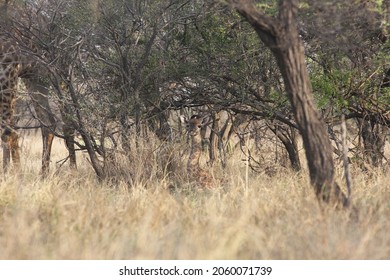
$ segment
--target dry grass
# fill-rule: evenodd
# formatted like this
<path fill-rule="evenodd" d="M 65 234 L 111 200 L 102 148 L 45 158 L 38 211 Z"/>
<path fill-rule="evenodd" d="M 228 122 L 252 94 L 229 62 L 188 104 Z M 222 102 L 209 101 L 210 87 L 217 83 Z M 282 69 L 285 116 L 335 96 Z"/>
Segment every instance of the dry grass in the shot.
<path fill-rule="evenodd" d="M 390 189 L 388 175 L 378 172 L 371 176 L 354 171 L 354 204 L 358 211 L 357 215 L 347 211 L 320 208 L 308 183 L 307 174 L 299 175 L 284 171 L 270 177 L 263 174 L 249 173 L 249 191 L 245 193 L 245 167 L 238 157 L 231 159 L 225 173 L 227 185 L 214 191 L 196 191 L 179 176 L 160 176 L 157 170 L 134 182 L 130 189 L 127 184 L 118 182 L 114 185 L 107 183 L 98 183 L 87 163 L 81 159 L 78 172 L 71 172 L 64 166 L 58 174 L 42 181 L 37 176 L 40 165 L 40 139 L 36 138 L 33 148 L 26 148 L 28 142 L 25 138 L 23 154 L 29 156 L 24 160 L 22 171 L 14 175 L 10 174 L 1 180 L 0 189 L 0 259 L 390 259 Z M 55 143 L 54 162 L 65 156 L 66 150 L 59 141 Z M 153 170 L 159 167 L 157 156 L 148 158 L 153 161 L 148 168 Z M 143 162 L 138 162 L 137 172 L 142 172 Z M 215 167 L 216 176 L 222 172 Z M 170 189 L 170 185 L 177 186 L 175 190 Z"/>

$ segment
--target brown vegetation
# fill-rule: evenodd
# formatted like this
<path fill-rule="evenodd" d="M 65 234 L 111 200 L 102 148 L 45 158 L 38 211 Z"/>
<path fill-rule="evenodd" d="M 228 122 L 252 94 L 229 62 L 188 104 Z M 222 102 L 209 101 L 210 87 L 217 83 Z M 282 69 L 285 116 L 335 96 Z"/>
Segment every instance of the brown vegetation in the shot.
<path fill-rule="evenodd" d="M 0 35 L 16 44 L 24 56 L 39 66 L 22 75 L 26 91 L 18 90 L 14 129 L 22 142 L 19 170 L 15 159 L 11 170 L 0 175 L 0 258 L 46 258 L 50 259 L 95 258 L 205 259 L 212 258 L 278 258 L 293 259 L 362 258 L 389 259 L 389 184 L 386 176 L 389 171 L 390 91 L 388 1 L 299 1 L 295 0 L 265 1 L 141 0 L 111 1 L 79 0 L 27 1 L 6 0 L 0 3 Z M 195 114 L 211 116 L 191 143 L 178 119 L 180 115 L 190 116 Z M 42 171 L 46 178 L 39 178 L 41 141 L 25 132 L 38 128 L 56 137 L 51 160 L 48 144 L 44 144 Z M 3 145 L 4 165 L 9 162 L 7 146 Z M 198 190 L 207 181 L 213 184 L 213 189 Z M 337 210 L 337 204 L 348 206 L 352 192 L 352 206 Z M 3 110 L 2 126 L 7 127 L 7 113 Z M 49 120 L 38 111 L 42 108 L 51 116 Z M 0 87 L 4 98 L 10 88 Z M 69 153 L 65 148 L 62 138 L 68 144 Z M 347 188 L 341 179 L 347 177 Z"/>
<path fill-rule="evenodd" d="M 311 189 L 306 170 L 300 176 L 284 169 L 272 177 L 256 173 L 249 173 L 248 190 L 245 194 L 245 167 L 239 153 L 233 156 L 224 173 L 228 182 L 224 188 L 207 192 L 199 192 L 184 178 L 186 158 L 175 158 L 185 167 L 176 169 L 175 177 L 167 175 L 163 179 L 158 175 L 161 157 L 154 154 L 157 146 L 149 143 L 141 148 L 147 151 L 130 167 L 138 172 L 148 171 L 148 174 L 138 174 L 139 181 L 135 181 L 131 187 L 123 182 L 98 182 L 92 169 L 86 161 L 81 162 L 77 172 L 65 167 L 44 181 L 37 177 L 40 166 L 40 138 L 24 137 L 22 151 L 29 156 L 23 163 L 22 172 L 3 179 L 0 186 L 0 259 L 7 259 L 390 259 L 390 223 L 388 219 L 390 212 L 390 192 L 387 175 L 378 171 L 370 176 L 357 170 L 352 170 L 354 186 L 354 204 L 359 213 L 320 208 Z M 63 144 L 55 140 L 53 159 L 57 161 L 68 154 Z M 144 155 L 153 154 L 146 166 Z M 185 148 L 176 144 L 176 153 Z M 209 170 L 221 174 L 216 166 Z M 30 151 L 25 147 L 37 147 Z"/>

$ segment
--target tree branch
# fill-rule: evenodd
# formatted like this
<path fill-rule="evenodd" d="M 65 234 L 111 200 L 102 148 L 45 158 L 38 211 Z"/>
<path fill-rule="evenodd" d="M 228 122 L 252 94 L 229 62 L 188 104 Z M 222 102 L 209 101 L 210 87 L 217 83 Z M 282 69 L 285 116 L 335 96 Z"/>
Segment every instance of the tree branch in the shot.
<path fill-rule="evenodd" d="M 238 13 L 242 15 L 254 28 L 260 37 L 266 45 L 272 48 L 276 46 L 275 38 L 276 38 L 280 28 L 280 23 L 275 19 L 259 11 L 252 0 L 231 0 L 232 7 L 236 9 Z"/>

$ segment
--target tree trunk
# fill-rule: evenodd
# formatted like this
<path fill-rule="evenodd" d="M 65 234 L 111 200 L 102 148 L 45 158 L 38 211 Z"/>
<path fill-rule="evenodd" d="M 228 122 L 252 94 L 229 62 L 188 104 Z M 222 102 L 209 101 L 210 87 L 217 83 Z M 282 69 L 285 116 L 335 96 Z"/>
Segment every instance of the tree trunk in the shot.
<path fill-rule="evenodd" d="M 309 168 L 311 182 L 315 189 L 316 195 L 328 201 L 333 187 L 339 189 L 335 184 L 334 179 L 334 168 L 331 143 L 324 123 L 320 120 L 319 115 L 313 105 L 311 84 L 309 80 L 303 54 L 303 48 L 301 43 L 298 43 L 299 38 L 287 30 L 285 34 L 277 38 L 277 45 L 285 47 L 273 50 L 283 77 L 296 122 L 302 136 Z"/>
<path fill-rule="evenodd" d="M 283 0 L 279 1 L 279 11 L 278 18 L 271 18 L 258 11 L 256 7 L 252 1 L 239 0 L 233 1 L 238 12 L 246 18 L 253 27 L 261 39 L 272 51 L 276 59 L 284 81 L 286 91 L 291 104 L 295 119 L 302 137 L 309 168 L 311 184 L 313 185 L 317 198 L 326 202 L 332 201 L 347 206 L 348 200 L 334 180 L 334 165 L 332 155 L 332 147 L 325 125 L 320 119 L 319 115 L 314 106 L 311 85 L 305 62 L 303 44 L 299 38 L 297 26 L 295 19 L 297 12 L 297 0 Z"/>
<path fill-rule="evenodd" d="M 268 125 L 268 126 L 283 144 L 285 147 L 287 151 L 292 169 L 297 172 L 301 170 L 301 165 L 299 155 L 298 147 L 296 139 L 295 134 L 294 128 L 288 128 L 284 127 L 281 125 Z M 288 133 L 287 129 L 289 129 L 291 133 Z"/>

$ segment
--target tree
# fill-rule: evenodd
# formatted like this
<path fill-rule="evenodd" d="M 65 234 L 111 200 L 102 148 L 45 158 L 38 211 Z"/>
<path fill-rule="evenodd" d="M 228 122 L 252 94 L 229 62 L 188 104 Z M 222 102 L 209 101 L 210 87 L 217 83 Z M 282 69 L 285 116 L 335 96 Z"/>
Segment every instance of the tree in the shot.
<path fill-rule="evenodd" d="M 266 120 L 272 123 L 267 130 L 273 132 L 277 138 L 287 149 L 292 168 L 296 170 L 300 167 L 297 147 L 291 142 L 295 141 L 290 137 L 281 137 L 280 130 L 282 126 L 287 126 L 291 128 L 294 135 L 296 128 L 292 116 L 291 110 L 281 82 L 281 76 L 270 50 L 265 47 L 259 49 L 258 39 L 251 26 L 242 20 L 241 16 L 226 6 L 206 3 L 202 6 L 198 6 L 192 16 L 187 16 L 183 27 L 177 29 L 175 43 L 170 45 L 169 51 L 170 55 L 169 68 L 169 77 L 180 84 L 185 90 L 180 97 L 170 104 L 171 107 L 184 106 L 194 108 L 207 106 L 208 110 L 218 114 L 221 110 L 227 111 L 234 120 L 228 131 L 222 125 L 219 133 L 215 122 L 210 137 L 210 163 L 217 159 L 219 154 L 215 153 L 217 145 L 220 150 L 219 157 L 224 166 L 224 145 L 231 135 L 238 134 L 237 126 L 245 120 L 245 123 L 262 123 Z M 262 134 L 252 125 L 248 125 L 246 131 L 258 139 L 263 139 Z M 270 129 L 274 124 L 280 129 L 274 130 Z M 186 82 L 190 79 L 192 83 Z M 252 162 L 256 162 L 255 157 Z"/>
<path fill-rule="evenodd" d="M 341 6 L 338 1 L 332 0 L 325 1 L 307 0 L 300 14 L 300 33 L 306 45 L 306 54 L 310 63 L 312 81 L 314 93 L 318 99 L 320 108 L 325 112 L 324 116 L 329 126 L 340 121 L 340 114 L 346 114 L 346 118 L 355 120 L 358 127 L 358 138 L 357 149 L 354 149 L 354 159 L 364 159 L 364 165 L 381 166 L 385 158 L 383 152 L 390 120 L 389 110 L 390 102 L 390 94 L 386 81 L 390 78 L 389 63 L 389 40 L 388 1 L 363 1 L 345 0 Z"/>
<path fill-rule="evenodd" d="M 276 17 L 269 16 L 259 10 L 253 1 L 243 0 L 232 0 L 232 5 L 253 27 L 259 37 L 272 52 L 275 57 L 283 78 L 287 94 L 291 104 L 295 119 L 302 137 L 309 168 L 311 184 L 313 185 L 317 198 L 322 201 L 340 203 L 344 206 L 348 206 L 348 200 L 335 181 L 334 166 L 332 155 L 332 149 L 325 125 L 320 119 L 320 117 L 314 106 L 311 84 L 305 61 L 303 44 L 299 36 L 296 19 L 298 10 L 298 0 L 280 0 L 278 6 L 278 13 Z"/>

